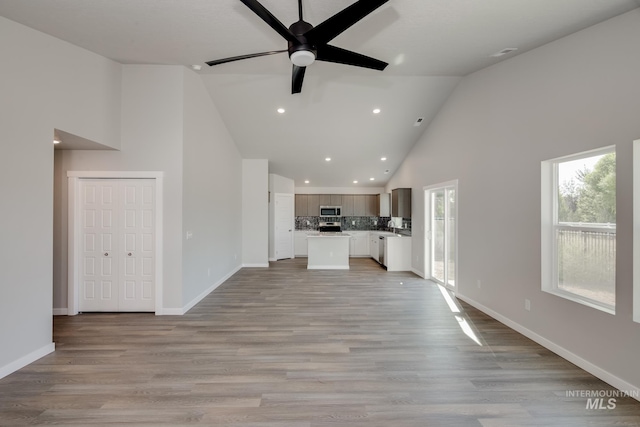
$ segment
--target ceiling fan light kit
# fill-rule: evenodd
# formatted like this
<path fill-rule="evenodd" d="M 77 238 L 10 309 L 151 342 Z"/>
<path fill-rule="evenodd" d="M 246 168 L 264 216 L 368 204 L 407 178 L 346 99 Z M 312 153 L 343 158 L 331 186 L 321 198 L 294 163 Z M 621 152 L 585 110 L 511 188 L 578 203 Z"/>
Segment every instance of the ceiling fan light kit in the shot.
<path fill-rule="evenodd" d="M 306 67 L 317 60 L 367 68 L 381 71 L 385 69 L 388 63 L 354 52 L 327 44 L 340 34 L 388 1 L 389 0 L 359 0 L 326 20 L 316 27 L 303 20 L 302 7 L 302 0 L 298 0 L 299 20 L 288 28 L 256 0 L 240 0 L 260 18 L 283 37 L 288 43 L 288 49 L 237 56 L 218 60 L 208 61 L 206 65 L 213 66 L 239 60 L 287 52 L 293 65 L 292 74 L 292 94 L 301 93 Z"/>
<path fill-rule="evenodd" d="M 314 53 L 308 50 L 300 50 L 294 52 L 290 55 L 290 59 L 293 65 L 300 67 L 305 67 L 310 65 L 314 62 L 316 58 Z"/>

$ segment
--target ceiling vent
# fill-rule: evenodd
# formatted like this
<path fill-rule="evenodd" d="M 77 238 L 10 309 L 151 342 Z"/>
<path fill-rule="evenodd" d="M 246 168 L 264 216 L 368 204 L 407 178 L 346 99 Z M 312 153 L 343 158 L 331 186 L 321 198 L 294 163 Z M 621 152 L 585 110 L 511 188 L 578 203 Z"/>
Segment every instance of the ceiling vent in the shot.
<path fill-rule="evenodd" d="M 419 117 L 419 119 L 418 117 L 414 123 L 414 126 L 420 126 L 423 122 L 424 121 L 424 117 Z"/>
<path fill-rule="evenodd" d="M 506 48 L 490 56 L 493 57 L 500 57 L 504 55 L 508 54 L 517 50 L 517 48 Z"/>

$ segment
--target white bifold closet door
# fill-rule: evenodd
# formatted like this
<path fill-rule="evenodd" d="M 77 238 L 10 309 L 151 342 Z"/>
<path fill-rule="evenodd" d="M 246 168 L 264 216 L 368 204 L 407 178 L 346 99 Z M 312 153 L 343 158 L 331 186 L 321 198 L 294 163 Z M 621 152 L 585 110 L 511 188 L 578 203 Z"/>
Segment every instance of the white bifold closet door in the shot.
<path fill-rule="evenodd" d="M 155 311 L 155 255 L 154 251 L 155 229 L 155 179 L 84 179 L 80 181 L 81 231 L 82 252 L 80 267 L 79 312 Z"/>

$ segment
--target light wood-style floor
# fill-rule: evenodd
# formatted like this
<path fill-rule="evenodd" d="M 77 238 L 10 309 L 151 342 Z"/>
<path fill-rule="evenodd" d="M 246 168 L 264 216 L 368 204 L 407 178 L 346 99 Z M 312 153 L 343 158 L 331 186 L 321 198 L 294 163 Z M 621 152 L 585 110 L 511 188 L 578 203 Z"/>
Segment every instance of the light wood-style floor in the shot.
<path fill-rule="evenodd" d="M 437 286 L 410 273 L 386 272 L 370 259 L 352 259 L 350 271 L 306 271 L 305 258 L 271 263 L 271 268 L 242 269 L 184 316 L 156 316 L 149 314 L 85 314 L 74 317 L 55 317 L 56 352 L 0 381 L 0 425 L 117 426 L 333 427 L 476 426 L 494 427 L 531 426 L 640 426 L 640 402 L 627 398 L 617 398 L 615 409 L 586 409 L 587 398 L 566 396 L 569 390 L 613 390 L 610 386 L 473 308 L 459 303 L 461 313 L 452 312 Z"/>

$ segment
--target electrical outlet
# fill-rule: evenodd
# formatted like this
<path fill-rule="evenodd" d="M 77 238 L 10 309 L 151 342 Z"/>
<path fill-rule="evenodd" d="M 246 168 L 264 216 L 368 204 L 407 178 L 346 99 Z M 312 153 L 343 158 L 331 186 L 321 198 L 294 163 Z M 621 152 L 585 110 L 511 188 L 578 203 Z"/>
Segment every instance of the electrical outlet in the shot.
<path fill-rule="evenodd" d="M 352 225 L 355 225 L 356 223 L 356 222 L 354 219 L 352 222 Z"/>
<path fill-rule="evenodd" d="M 529 299 L 525 299 L 525 309 L 526 311 L 530 311 L 531 309 L 531 303 Z"/>
<path fill-rule="evenodd" d="M 193 233 L 191 231 L 187 231 L 186 234 L 186 239 L 188 240 L 192 238 L 193 237 Z"/>
<path fill-rule="evenodd" d="M 481 289 L 482 285 L 481 281 L 479 278 L 477 281 L 477 288 L 480 289 Z"/>

